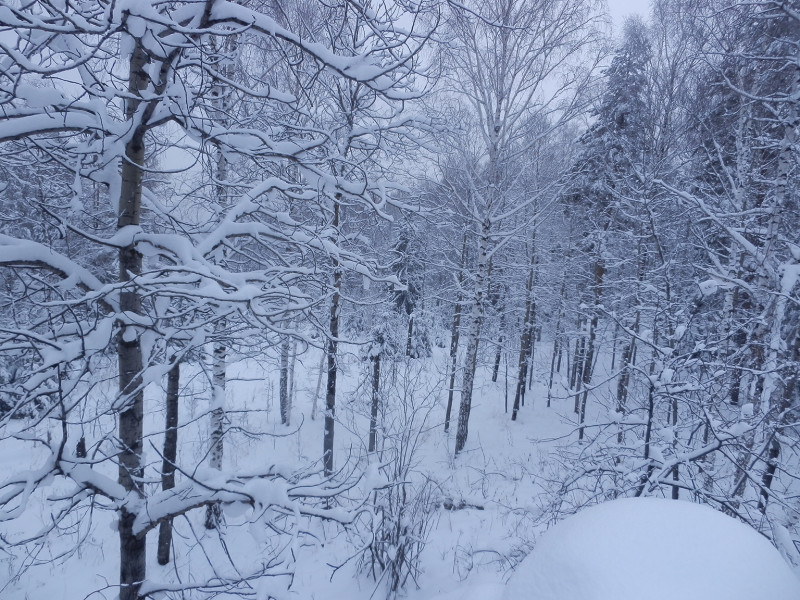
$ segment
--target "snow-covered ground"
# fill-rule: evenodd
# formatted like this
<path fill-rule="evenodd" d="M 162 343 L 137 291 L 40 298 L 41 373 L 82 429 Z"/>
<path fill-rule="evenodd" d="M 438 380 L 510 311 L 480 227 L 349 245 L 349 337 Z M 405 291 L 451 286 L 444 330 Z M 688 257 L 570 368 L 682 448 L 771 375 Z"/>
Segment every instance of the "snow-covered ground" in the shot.
<path fill-rule="evenodd" d="M 510 579 L 503 599 L 533 598 L 543 600 L 685 600 L 721 598 L 728 600 L 750 600 L 757 598 L 776 600 L 795 600 L 800 597 L 800 582 L 773 546 L 753 529 L 711 508 L 687 502 L 653 498 L 627 498 L 606 502 L 583 510 L 559 523 L 543 535 L 532 552 Z"/>
<path fill-rule="evenodd" d="M 539 600 L 628 600 L 625 595 L 589 595 L 583 584 L 611 582 L 641 593 L 635 598 L 763 598 L 791 600 L 800 596 L 786 591 L 797 581 L 772 546 L 747 527 L 708 509 L 677 503 L 621 502 L 588 511 L 553 528 L 537 547 L 537 539 L 549 523 L 540 498 L 559 444 L 575 437 L 571 399 L 556 399 L 546 408 L 545 374 L 550 358 L 540 351 L 536 365 L 537 380 L 516 423 L 505 410 L 506 394 L 513 400 L 513 377 L 506 381 L 502 366 L 497 383 L 491 383 L 489 368 L 481 367 L 476 385 L 467 447 L 456 460 L 452 456 L 454 424 L 448 436 L 442 429 L 446 399 L 445 350 L 436 347 L 433 359 L 403 362 L 384 369 L 384 380 L 403 401 L 387 408 L 383 417 L 386 439 L 385 461 L 406 440 L 401 435 L 410 428 L 421 431 L 408 478 L 416 483 L 428 481 L 427 539 L 421 554 L 421 573 L 402 592 L 411 600 L 487 600 L 530 597 Z M 320 362 L 318 351 L 312 349 L 298 359 L 292 426 L 280 425 L 276 358 L 244 361 L 230 366 L 227 394 L 232 425 L 225 444 L 225 469 L 254 470 L 269 464 L 303 465 L 319 460 L 322 452 L 321 398 L 315 419 L 311 419 Z M 116 593 L 118 553 L 114 514 L 95 505 L 32 555 L 23 555 L 18 547 L 0 547 L 0 596 L 5 600 L 113 599 Z M 356 551 L 365 540 L 334 525 L 307 521 L 307 531 L 291 549 L 295 564 L 294 576 L 264 577 L 247 592 L 255 598 L 337 599 L 367 600 L 386 596 L 382 581 L 376 583 L 365 571 Z M 223 537 L 205 530 L 200 509 L 176 520 L 175 560 L 165 567 L 156 564 L 156 532 L 149 534 L 148 573 L 152 582 L 178 584 L 181 578 L 203 579 L 257 569 L 265 557 L 281 552 L 282 536 L 254 527 L 248 511 L 229 509 Z M 348 459 L 371 474 L 351 495 L 365 495 L 380 479 L 365 457 L 369 369 L 353 349 L 343 353 L 337 410 L 336 451 L 337 468 Z M 185 368 L 178 462 L 195 465 L 207 451 L 208 387 L 201 375 Z M 2 526 L 0 533 L 9 541 L 49 520 L 50 503 L 34 496 L 21 519 Z M 701 592 L 705 580 L 716 591 L 724 575 L 731 590 L 746 590 L 748 585 L 774 584 L 774 594 L 741 596 Z M 163 430 L 162 389 L 152 385 L 147 392 L 148 430 Z M 38 456 L 20 456 L 10 439 L 0 449 L 0 467 L 7 473 L 9 464 L 28 459 L 34 469 Z M 146 443 L 148 474 L 156 482 L 162 436 L 154 435 Z M 660 590 L 675 590 L 676 594 L 653 595 Z M 194 598 L 191 591 L 177 597 Z M 552 586 L 563 579 L 565 587 Z"/>

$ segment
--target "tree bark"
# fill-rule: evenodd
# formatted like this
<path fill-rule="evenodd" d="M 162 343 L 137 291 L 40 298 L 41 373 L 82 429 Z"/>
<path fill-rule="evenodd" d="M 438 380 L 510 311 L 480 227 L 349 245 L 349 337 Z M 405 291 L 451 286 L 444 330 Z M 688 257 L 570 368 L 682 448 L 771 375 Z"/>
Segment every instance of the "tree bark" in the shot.
<path fill-rule="evenodd" d="M 320 360 L 314 396 L 312 402 L 311 419 L 315 421 L 317 410 L 317 406 L 320 393 L 322 378 L 325 371 L 326 357 L 326 351 L 324 348 L 320 354 Z"/>
<path fill-rule="evenodd" d="M 226 417 L 226 349 L 224 341 L 226 334 L 226 319 L 221 319 L 216 325 L 215 330 L 216 338 L 213 350 L 212 363 L 212 397 L 210 435 L 211 450 L 210 455 L 210 467 L 222 471 L 224 443 L 224 433 Z M 227 60 L 220 65 L 222 77 L 214 79 L 212 90 L 212 105 L 215 109 L 214 119 L 225 125 L 229 125 L 230 93 L 229 85 L 224 81 L 233 79 L 233 61 Z M 212 175 L 215 192 L 215 200 L 219 209 L 224 209 L 228 202 L 228 194 L 227 183 L 229 179 L 228 159 L 219 144 L 215 145 L 216 159 Z M 221 505 L 217 503 L 207 505 L 205 524 L 207 529 L 213 529 L 219 526 L 221 518 Z M 226 36 L 222 42 L 222 50 L 229 55 L 235 51 L 236 40 L 235 36 Z M 215 258 L 218 262 L 225 263 L 225 247 L 220 247 Z M 215 44 L 213 36 L 211 42 Z"/>
<path fill-rule="evenodd" d="M 162 467 L 162 490 L 166 491 L 175 487 L 175 467 L 177 460 L 177 452 L 179 413 L 179 399 L 180 363 L 176 361 L 174 365 L 169 371 L 167 380 L 165 434 Z M 166 565 L 169 561 L 172 538 L 172 519 L 168 518 L 162 521 L 159 526 L 159 531 L 157 551 L 157 560 L 160 565 Z"/>
<path fill-rule="evenodd" d="M 489 247 L 489 235 L 491 224 L 487 218 L 482 226 L 475 282 L 475 295 L 473 299 L 465 360 L 464 376 L 461 395 L 461 399 L 455 445 L 455 455 L 463 450 L 468 437 L 468 427 L 476 368 L 480 334 L 484 315 L 484 307 L 485 297 L 488 289 Z"/>
<path fill-rule="evenodd" d="M 601 250 L 598 249 L 593 268 L 594 276 L 593 288 L 594 298 L 594 305 L 589 323 L 589 328 L 586 340 L 586 350 L 583 359 L 583 370 L 581 378 L 582 389 L 579 417 L 579 441 L 584 438 L 585 430 L 584 426 L 589 387 L 591 381 L 595 356 L 597 331 L 602 295 L 602 288 L 605 271 L 605 265 L 601 257 Z"/>
<path fill-rule="evenodd" d="M 142 482 L 144 467 L 142 462 L 143 440 L 143 353 L 138 332 L 135 327 L 121 322 L 117 337 L 119 380 L 119 395 L 122 408 L 119 417 L 119 433 L 120 445 L 118 481 L 125 491 L 134 496 L 143 498 Z M 137 42 L 131 55 L 128 91 L 130 95 L 126 107 L 126 119 L 136 127 L 126 146 L 122 163 L 120 196 L 117 229 L 140 225 L 146 128 L 144 124 L 135 125 L 134 119 L 141 102 L 140 91 L 147 88 L 149 81 L 146 68 L 149 61 L 144 48 Z M 120 600 L 138 600 L 140 587 L 146 576 L 146 536 L 133 534 L 133 525 L 136 515 L 123 505 L 121 509 L 118 526 L 120 547 Z M 119 249 L 119 280 L 123 287 L 119 297 L 122 314 L 142 315 L 142 301 L 133 281 L 142 273 L 142 257 L 133 243 Z"/>
<path fill-rule="evenodd" d="M 533 342 L 533 325 L 532 321 L 533 303 L 533 286 L 535 262 L 535 253 L 531 258 L 531 264 L 526 284 L 525 311 L 521 336 L 518 365 L 518 375 L 512 411 L 512 421 L 517 420 L 517 415 L 521 405 L 524 405 L 524 398 L 526 390 L 527 373 L 529 367 L 528 362 L 531 354 L 530 347 Z"/>
<path fill-rule="evenodd" d="M 381 362 L 381 357 L 379 353 L 371 358 L 373 364 L 371 408 L 370 417 L 369 442 L 368 451 L 373 453 L 376 449 L 377 437 L 377 421 L 379 405 L 380 376 Z"/>
<path fill-rule="evenodd" d="M 221 471 L 223 465 L 225 420 L 226 370 L 226 348 L 220 341 L 214 344 L 212 363 L 212 391 L 210 435 L 210 455 L 209 463 L 211 468 Z M 208 530 L 218 527 L 221 517 L 221 509 L 219 503 L 208 504 L 206 511 L 205 526 Z M 226 320 L 222 320 L 216 329 L 220 332 L 224 331 Z"/>
<path fill-rule="evenodd" d="M 457 365 L 457 360 L 460 330 L 460 326 L 463 298 L 462 289 L 466 256 L 466 249 L 467 235 L 465 231 L 463 237 L 460 264 L 458 275 L 458 289 L 451 331 L 451 340 L 449 356 L 450 366 L 450 376 L 448 390 L 448 399 L 445 416 L 444 431 L 448 433 L 452 409 Z"/>
<path fill-rule="evenodd" d="M 338 345 L 342 276 L 341 268 L 337 259 L 332 256 L 333 276 L 333 293 L 331 301 L 329 323 L 329 335 L 327 351 L 327 373 L 326 396 L 323 443 L 323 467 L 325 476 L 332 475 L 334 468 L 334 440 L 335 412 L 337 377 L 337 353 Z M 338 194 L 333 207 L 334 211 L 332 226 L 337 233 L 340 225 L 340 204 Z"/>
<path fill-rule="evenodd" d="M 412 311 L 408 316 L 407 334 L 406 353 L 406 357 L 412 357 L 413 347 L 414 318 L 414 314 Z"/>
<path fill-rule="evenodd" d="M 279 395 L 281 423 L 284 425 L 290 425 L 290 410 L 291 412 L 289 393 L 290 395 L 289 384 L 289 370 L 290 338 L 285 335 L 281 341 L 280 356 Z"/>
<path fill-rule="evenodd" d="M 504 337 L 503 333 L 505 329 L 505 317 L 504 306 L 501 313 L 500 331 L 497 342 L 494 363 L 492 373 L 492 382 L 496 383 L 498 377 L 502 351 L 503 347 Z"/>
<path fill-rule="evenodd" d="M 562 317 L 561 306 L 559 305 L 554 335 L 549 378 L 548 383 L 547 405 L 548 409 L 551 405 L 552 390 L 554 377 L 554 373 L 556 372 L 556 366 L 557 362 L 560 371 L 561 353 L 560 337 L 561 335 L 561 323 Z"/>

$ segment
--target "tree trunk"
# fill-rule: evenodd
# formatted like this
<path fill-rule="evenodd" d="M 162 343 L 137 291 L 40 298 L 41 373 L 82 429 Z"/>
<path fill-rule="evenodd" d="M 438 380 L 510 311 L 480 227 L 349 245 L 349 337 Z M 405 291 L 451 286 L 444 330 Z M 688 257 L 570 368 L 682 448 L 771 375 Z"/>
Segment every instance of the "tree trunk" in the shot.
<path fill-rule="evenodd" d="M 407 337 L 406 350 L 406 357 L 412 357 L 413 347 L 414 321 L 414 314 L 413 312 L 408 315 Z"/>
<path fill-rule="evenodd" d="M 295 370 L 297 359 L 297 340 L 293 339 L 290 346 L 290 356 L 288 372 L 289 385 L 288 396 L 288 402 L 289 416 L 291 416 L 291 412 L 295 400 L 296 392 L 296 387 Z"/>
<path fill-rule="evenodd" d="M 210 445 L 209 464 L 211 468 L 221 471 L 223 464 L 225 419 L 226 371 L 226 347 L 220 342 L 215 342 L 212 359 L 212 390 L 210 436 Z M 206 509 L 205 528 L 214 530 L 219 524 L 221 516 L 220 503 L 208 504 Z M 221 320 L 216 330 L 221 333 L 225 328 L 225 320 Z"/>
<path fill-rule="evenodd" d="M 572 371 L 570 377 L 569 387 L 571 390 L 575 390 L 579 384 L 579 377 L 583 370 L 583 356 L 585 348 L 585 339 L 583 335 L 583 320 L 579 318 L 579 334 L 576 339 L 572 367 Z M 577 399 L 574 413 L 578 413 Z"/>
<path fill-rule="evenodd" d="M 143 440 L 143 353 L 138 331 L 134 327 L 120 321 L 117 337 L 119 392 L 122 409 L 119 416 L 119 434 L 120 444 L 118 482 L 133 497 L 143 498 L 142 482 L 144 469 L 142 462 Z M 126 146 L 125 158 L 122 162 L 120 198 L 117 229 L 140 225 L 144 157 L 145 153 L 145 124 L 138 124 Z M 133 524 L 137 514 L 122 505 L 118 525 L 120 548 L 120 600 L 137 600 L 141 583 L 146 579 L 146 536 L 133 534 Z M 120 309 L 123 314 L 142 315 L 141 297 L 132 281 L 142 273 L 142 256 L 131 243 L 119 250 L 119 281 L 123 286 L 120 295 Z M 149 80 L 147 73 L 148 58 L 140 43 L 136 43 L 130 60 L 129 97 L 126 107 L 126 118 L 132 125 L 140 102 L 140 91 L 147 88 Z"/>
<path fill-rule="evenodd" d="M 621 421 L 625 416 L 627 412 L 627 400 L 629 391 L 631 368 L 631 358 L 633 353 L 634 337 L 624 347 L 621 357 L 621 372 L 617 384 L 617 397 L 616 406 L 617 418 Z M 617 437 L 618 443 L 622 444 L 624 436 L 622 424 L 620 424 Z"/>
<path fill-rule="evenodd" d="M 500 331 L 497 342 L 495 356 L 492 373 L 492 382 L 496 383 L 498 377 L 504 339 L 503 333 L 505 329 L 505 312 L 503 306 L 501 314 Z"/>
<path fill-rule="evenodd" d="M 370 417 L 369 442 L 368 451 L 373 453 L 376 449 L 377 437 L 377 421 L 379 405 L 380 376 L 381 360 L 380 354 L 377 354 L 371 358 L 373 364 L 372 385 L 371 410 Z"/>
<path fill-rule="evenodd" d="M 596 338 L 596 333 L 598 322 L 598 315 L 595 311 L 589 324 L 589 328 L 585 354 L 583 358 L 583 370 L 581 378 L 582 390 L 579 411 L 579 440 L 584 439 L 584 427 L 589 387 L 592 376 Z"/>
<path fill-rule="evenodd" d="M 562 328 L 565 317 L 566 287 L 567 274 L 565 269 L 563 276 L 559 297 L 559 301 L 553 346 L 553 350 L 555 362 L 555 372 L 561 374 L 561 366 L 564 347 L 564 342 Z M 550 404 L 550 390 L 552 389 L 553 377 L 553 366 L 551 361 L 551 372 L 548 393 L 548 407 Z M 569 350 L 567 342 L 567 355 Z"/>
<path fill-rule="evenodd" d="M 584 426 L 589 387 L 592 378 L 595 356 L 597 331 L 602 297 L 602 288 L 605 271 L 605 267 L 600 249 L 599 248 L 594 263 L 594 280 L 593 284 L 594 302 L 587 338 L 585 355 L 583 359 L 583 370 L 581 380 L 583 391 L 581 398 L 579 417 L 579 440 L 583 440 L 585 431 Z"/>
<path fill-rule="evenodd" d="M 342 273 L 338 260 L 332 256 L 333 276 L 333 292 L 330 309 L 329 330 L 329 335 L 327 351 L 327 375 L 323 446 L 323 465 L 325 477 L 332 475 L 334 468 L 334 438 L 337 373 L 337 356 L 339 329 L 339 321 L 341 297 Z M 337 233 L 340 225 L 340 201 L 338 193 L 333 207 L 334 211 L 332 226 Z"/>
<path fill-rule="evenodd" d="M 280 412 L 281 422 L 284 425 L 290 425 L 290 411 L 289 368 L 290 340 L 289 336 L 284 336 L 281 341 L 280 356 L 279 391 Z"/>
<path fill-rule="evenodd" d="M 487 218 L 482 226 L 475 282 L 475 294 L 472 305 L 465 358 L 465 363 L 455 447 L 455 455 L 462 451 L 468 438 L 468 427 L 476 368 L 480 334 L 484 315 L 484 303 L 488 288 L 489 248 L 489 234 L 491 223 Z"/>
<path fill-rule="evenodd" d="M 177 460 L 178 427 L 179 419 L 179 398 L 180 364 L 175 357 L 176 362 L 169 372 L 167 381 L 165 433 L 162 467 L 162 491 L 175 488 L 175 467 Z M 172 518 L 167 518 L 160 523 L 159 530 L 157 553 L 157 560 L 160 565 L 168 565 L 172 538 Z"/>
<path fill-rule="evenodd" d="M 320 360 L 317 379 L 314 396 L 312 402 L 311 418 L 313 421 L 316 417 L 318 400 L 320 395 L 321 384 L 326 362 L 326 352 L 324 348 L 320 354 Z"/>
<path fill-rule="evenodd" d="M 651 380 L 648 389 L 647 419 L 645 428 L 644 451 L 644 458 L 646 462 L 650 463 L 651 444 L 655 405 L 655 387 Z M 635 495 L 637 497 L 641 496 L 645 489 L 647 481 L 654 469 L 653 465 L 649 463 L 646 473 L 642 475 L 639 486 Z"/>
<path fill-rule="evenodd" d="M 532 257 L 531 261 L 532 281 L 531 289 L 528 295 L 531 304 L 529 323 L 530 332 L 529 341 L 529 353 L 526 367 L 528 380 L 527 385 L 528 390 L 532 389 L 534 367 L 535 351 L 537 336 L 541 333 L 537 331 L 537 312 L 536 299 L 534 291 L 538 283 L 538 266 L 536 240 L 536 223 L 534 220 L 534 228 L 531 247 Z M 524 406 L 525 395 L 523 393 L 522 398 L 522 405 Z"/>
<path fill-rule="evenodd" d="M 446 410 L 444 426 L 444 431 L 448 433 L 452 409 L 457 365 L 457 359 L 460 330 L 460 325 L 463 299 L 462 288 L 464 276 L 463 276 L 466 258 L 466 249 L 467 235 L 465 231 L 463 236 L 460 266 L 458 277 L 458 289 L 451 331 L 451 342 L 449 354 L 450 376 L 448 390 L 448 400 Z"/>
<path fill-rule="evenodd" d="M 221 319 L 215 326 L 216 339 L 212 357 L 212 399 L 210 433 L 210 468 L 222 471 L 224 433 L 226 418 L 226 348 L 224 342 L 226 335 L 226 319 Z M 215 109 L 213 117 L 224 125 L 228 124 L 229 118 L 230 100 L 229 85 L 224 81 L 233 79 L 233 61 L 228 61 L 220 66 L 222 78 L 215 77 L 212 88 L 212 105 Z M 228 191 L 227 187 L 229 178 L 228 160 L 220 145 L 215 145 L 216 160 L 213 168 L 212 179 L 215 184 L 215 199 L 219 210 L 224 209 L 228 203 Z M 205 524 L 206 529 L 218 528 L 221 517 L 221 505 L 217 503 L 207 505 Z M 224 51 L 231 53 L 235 50 L 235 36 L 226 36 L 222 43 Z M 225 248 L 220 246 L 214 260 L 224 264 L 226 256 Z M 212 44 L 216 43 L 212 36 Z"/>
<path fill-rule="evenodd" d="M 535 259 L 535 255 L 532 255 L 530 268 L 526 285 L 525 311 L 521 336 L 518 365 L 518 375 L 512 411 L 512 421 L 515 421 L 521 405 L 524 405 L 524 399 L 526 388 L 527 372 L 529 367 L 528 362 L 530 355 L 530 347 L 533 343 L 533 325 L 532 321 L 533 305 L 533 286 Z"/>

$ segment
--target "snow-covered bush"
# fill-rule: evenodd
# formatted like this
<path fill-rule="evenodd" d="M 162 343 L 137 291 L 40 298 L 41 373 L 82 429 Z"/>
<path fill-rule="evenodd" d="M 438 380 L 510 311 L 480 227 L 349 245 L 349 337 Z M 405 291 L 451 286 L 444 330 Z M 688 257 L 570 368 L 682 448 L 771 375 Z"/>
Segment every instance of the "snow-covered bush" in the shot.
<path fill-rule="evenodd" d="M 386 598 L 392 598 L 411 580 L 416 583 L 420 570 L 420 556 L 433 526 L 437 501 L 433 493 L 435 487 L 430 479 L 419 471 L 421 442 L 429 430 L 429 419 L 436 402 L 436 395 L 440 387 L 414 360 L 400 360 L 392 363 L 385 379 L 384 396 L 387 400 L 384 407 L 381 443 L 377 448 L 378 469 L 385 484 L 374 492 L 372 500 L 374 516 L 370 542 L 361 559 L 362 570 L 373 576 L 386 591 Z"/>

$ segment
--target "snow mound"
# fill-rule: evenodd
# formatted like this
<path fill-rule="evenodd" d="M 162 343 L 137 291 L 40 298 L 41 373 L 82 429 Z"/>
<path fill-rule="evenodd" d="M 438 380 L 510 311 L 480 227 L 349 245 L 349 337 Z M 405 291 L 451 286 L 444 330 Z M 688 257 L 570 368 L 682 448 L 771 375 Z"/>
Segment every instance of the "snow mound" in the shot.
<path fill-rule="evenodd" d="M 542 536 L 531 555 L 520 564 L 511 578 L 504 594 L 505 600 L 711 600 L 722 598 L 729 600 L 800 600 L 800 583 L 776 549 L 753 529 L 708 507 L 681 501 L 643 498 L 614 500 L 586 509 L 556 525 Z"/>

